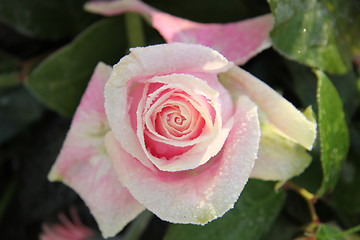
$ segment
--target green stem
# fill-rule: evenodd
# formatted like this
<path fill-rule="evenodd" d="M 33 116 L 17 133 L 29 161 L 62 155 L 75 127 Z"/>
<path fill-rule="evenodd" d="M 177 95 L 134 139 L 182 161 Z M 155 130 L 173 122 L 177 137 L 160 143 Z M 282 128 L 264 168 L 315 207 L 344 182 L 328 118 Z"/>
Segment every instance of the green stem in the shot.
<path fill-rule="evenodd" d="M 356 226 L 347 230 L 342 233 L 344 234 L 349 234 L 353 233 L 358 232 L 360 231 L 360 225 Z"/>
<path fill-rule="evenodd" d="M 294 190 L 295 191 L 303 197 L 307 204 L 309 208 L 310 213 L 312 220 L 312 221 L 315 225 L 319 225 L 320 223 L 319 218 L 316 212 L 314 204 L 315 204 L 317 200 L 316 196 L 305 189 L 298 186 L 290 182 L 288 182 L 287 184 L 286 182 L 285 188 Z"/>
<path fill-rule="evenodd" d="M 145 46 L 145 42 L 144 37 L 142 25 L 142 20 L 139 14 L 133 13 L 126 13 L 125 16 L 125 20 L 127 32 L 127 36 L 129 45 L 129 47 L 134 47 Z"/>

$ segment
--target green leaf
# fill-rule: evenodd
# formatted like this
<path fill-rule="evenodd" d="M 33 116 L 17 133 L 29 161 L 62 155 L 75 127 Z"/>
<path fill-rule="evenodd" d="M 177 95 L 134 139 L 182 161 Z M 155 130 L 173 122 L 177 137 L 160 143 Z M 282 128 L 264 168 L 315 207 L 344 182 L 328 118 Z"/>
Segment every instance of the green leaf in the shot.
<path fill-rule="evenodd" d="M 356 74 L 352 71 L 344 75 L 335 75 L 329 76 L 330 80 L 332 81 L 338 92 L 340 97 L 341 98 L 343 102 L 343 106 L 347 122 L 350 122 L 350 120 L 354 114 L 359 103 L 358 102 L 357 83 Z"/>
<path fill-rule="evenodd" d="M 23 88 L 17 88 L 8 91 L 0 95 L 0 143 L 3 142 L 13 136 L 29 124 L 40 118 L 43 111 L 41 104 Z"/>
<path fill-rule="evenodd" d="M 327 192 L 333 190 L 338 180 L 340 174 L 342 163 L 346 158 L 349 147 L 349 134 L 345 119 L 342 102 L 336 89 L 328 78 L 323 72 L 316 70 L 315 73 L 318 79 L 317 99 L 318 105 L 318 123 L 320 138 L 321 159 L 323 171 L 323 178 L 322 185 L 317 194 L 320 196 Z"/>
<path fill-rule="evenodd" d="M 351 234 L 356 232 L 360 232 L 360 225 L 356 226 L 346 230 L 346 231 L 343 232 L 343 234 Z"/>
<path fill-rule="evenodd" d="M 0 50 L 0 92 L 4 89 L 8 88 L 13 87 L 20 84 L 19 76 L 21 67 L 20 60 L 15 57 L 4 52 Z"/>
<path fill-rule="evenodd" d="M 268 233 L 261 238 L 261 240 L 284 240 L 295 239 L 293 238 L 300 227 L 293 219 L 286 214 L 281 213 L 278 217 Z"/>
<path fill-rule="evenodd" d="M 146 210 L 145 210 L 131 223 L 128 229 L 122 239 L 125 240 L 135 240 L 139 239 L 144 231 L 148 225 L 153 215 L 152 213 Z"/>
<path fill-rule="evenodd" d="M 286 65 L 289 70 L 293 80 L 294 80 L 294 89 L 304 106 L 312 105 L 315 109 L 316 104 L 316 91 L 317 85 L 316 77 L 313 73 L 309 67 L 302 65 L 296 63 L 292 61 L 287 61 Z M 358 104 L 357 93 L 357 80 L 354 71 L 351 71 L 344 75 L 328 75 L 328 76 L 335 86 L 343 102 L 344 112 L 346 113 L 347 121 L 351 118 L 355 111 Z"/>
<path fill-rule="evenodd" d="M 19 80 L 19 72 L 11 72 L 9 73 L 0 73 L 0 91 L 4 89 L 13 87 L 21 84 L 21 82 Z"/>
<path fill-rule="evenodd" d="M 19 172 L 20 176 L 19 189 L 16 195 L 15 203 L 17 215 L 15 215 L 20 225 L 27 226 L 26 224 L 37 222 L 45 222 L 51 215 L 56 216 L 59 212 L 69 208 L 70 205 L 74 205 L 80 210 L 78 206 L 82 203 L 74 200 L 79 200 L 77 195 L 73 190 L 61 183 L 52 183 L 47 180 L 47 175 L 58 155 L 62 146 L 70 125 L 70 121 L 59 116 L 48 112 L 37 123 L 33 125 L 23 134 L 9 142 L 9 148 L 11 160 L 16 161 L 21 167 Z M 25 237 L 29 239 L 36 239 L 29 237 Z M 85 212 L 89 211 L 85 208 Z M 14 218 L 11 215 L 10 219 Z"/>
<path fill-rule="evenodd" d="M 26 85 L 42 102 L 52 109 L 61 114 L 67 116 L 71 116 L 74 112 L 96 65 L 100 61 L 110 64 L 116 63 L 122 56 L 125 52 L 126 44 L 126 39 L 124 36 L 124 23 L 122 17 L 117 17 L 104 20 L 93 25 L 76 38 L 73 42 L 55 53 L 42 62 L 29 76 L 27 80 Z"/>
<path fill-rule="evenodd" d="M 333 227 L 326 225 L 322 224 L 324 225 L 320 225 L 320 227 L 317 233 L 316 238 L 318 240 L 345 240 L 341 232 Z"/>
<path fill-rule="evenodd" d="M 0 73 L 11 72 L 15 71 L 20 69 L 20 60 L 15 57 L 0 50 Z"/>
<path fill-rule="evenodd" d="M 347 161 L 343 164 L 339 182 L 334 190 L 333 195 L 333 203 L 340 211 L 354 215 L 360 213 L 360 193 L 359 189 L 360 183 L 360 165 L 359 156 L 354 154 L 355 155 L 350 155 L 350 161 Z M 360 139 L 359 129 L 351 129 L 352 143 L 356 142 L 359 143 Z M 357 147 L 358 151 L 360 146 L 359 144 L 356 145 L 352 145 L 353 149 Z M 357 138 L 354 140 L 352 139 Z"/>
<path fill-rule="evenodd" d="M 348 72 L 351 68 L 352 52 L 359 44 L 358 31 L 360 24 L 358 11 L 355 7 L 353 1 L 319 0 L 268 0 L 273 14 L 275 18 L 275 24 L 271 34 L 273 45 L 280 53 L 291 59 L 307 65 L 313 67 L 332 73 L 340 74 Z"/>
<path fill-rule="evenodd" d="M 290 73 L 293 80 L 293 86 L 296 94 L 299 98 L 302 103 L 303 106 L 309 106 L 309 105 L 313 106 L 315 111 L 316 105 L 316 88 L 317 88 L 316 84 L 317 80 L 315 75 L 313 73 L 309 67 L 299 64 L 293 61 L 286 61 L 286 66 L 288 69 Z"/>
<path fill-rule="evenodd" d="M 274 190 L 274 185 L 271 183 L 258 180 L 250 180 L 247 184 L 245 188 L 233 209 L 228 212 L 222 217 L 209 223 L 204 226 L 188 225 L 176 225 L 174 224 L 170 226 L 165 236 L 166 240 L 194 239 L 198 240 L 202 239 L 211 240 L 233 239 L 250 240 L 260 239 L 268 231 L 270 226 L 277 216 L 284 202 L 285 196 L 283 192 L 276 193 Z"/>
<path fill-rule="evenodd" d="M 147 1 L 154 7 L 170 14 L 195 21 L 200 22 L 208 23 L 231 22 L 240 21 L 239 17 L 243 19 L 256 16 L 263 14 L 268 13 L 268 7 L 265 1 L 259 0 L 244 1 L 232 0 L 223 1 L 215 0 L 174 0 L 170 1 L 158 0 Z"/>
<path fill-rule="evenodd" d="M 43 39 L 56 39 L 73 36 L 79 32 L 97 18 L 93 15 L 91 15 L 83 11 L 83 4 L 88 0 L 58 0 L 54 1 L 44 0 L 2 0 L 0 10 L 0 21 L 14 28 L 18 31 L 28 36 Z"/>

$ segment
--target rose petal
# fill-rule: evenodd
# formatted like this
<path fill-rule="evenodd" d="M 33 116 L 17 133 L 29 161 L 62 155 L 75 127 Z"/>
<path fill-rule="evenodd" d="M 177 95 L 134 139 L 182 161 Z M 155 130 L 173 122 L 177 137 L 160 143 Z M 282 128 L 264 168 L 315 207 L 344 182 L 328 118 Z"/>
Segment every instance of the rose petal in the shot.
<path fill-rule="evenodd" d="M 259 178 L 265 180 L 282 181 L 286 181 L 289 179 L 302 173 L 305 168 L 307 168 L 311 161 L 311 157 L 304 148 L 297 144 L 278 134 L 272 125 L 265 123 L 261 123 L 261 137 L 258 155 L 255 165 L 251 173 L 251 178 Z"/>
<path fill-rule="evenodd" d="M 226 71 L 231 64 L 221 55 L 217 52 L 207 47 L 199 45 L 179 43 L 174 43 L 170 44 L 164 44 L 151 46 L 144 48 L 137 48 L 131 49 L 131 54 L 123 57 L 117 65 L 115 65 L 109 80 L 105 87 L 105 108 L 110 126 L 115 136 L 122 146 L 134 157 L 139 160 L 146 166 L 150 168 L 154 168 L 152 164 L 142 149 L 141 145 L 133 129 L 134 120 L 131 119 L 129 112 L 129 107 L 131 99 L 128 101 L 129 89 L 132 81 L 142 81 L 142 77 L 146 79 L 150 79 L 155 76 L 160 76 L 168 74 L 202 72 L 216 74 L 223 71 Z"/>
<path fill-rule="evenodd" d="M 125 187 L 123 187 L 116 177 L 112 169 L 104 144 L 104 137 L 109 129 L 103 105 L 104 103 L 103 91 L 105 83 L 111 72 L 111 67 L 99 62 L 86 91 L 76 112 L 70 129 L 60 153 L 48 176 L 49 180 L 54 181 L 58 180 L 63 182 L 72 188 L 80 195 L 87 205 L 98 223 L 104 237 L 108 237 L 113 236 L 121 230 L 126 224 L 137 216 L 145 208 L 135 200 Z"/>
<path fill-rule="evenodd" d="M 203 133 L 196 139 L 187 141 L 163 140 L 159 137 L 157 141 L 145 142 L 144 124 L 152 116 L 148 116 L 151 112 L 143 114 L 143 110 L 151 110 L 150 106 L 145 106 L 140 102 L 139 106 L 137 132 L 140 142 L 144 151 L 151 160 L 160 170 L 167 171 L 176 171 L 192 169 L 197 167 L 203 164 L 220 151 L 231 128 L 232 122 L 227 123 L 228 126 L 222 126 L 220 114 L 220 107 L 218 101 L 218 93 L 208 86 L 206 82 L 189 75 L 181 74 L 173 74 L 160 77 L 155 77 L 147 81 L 150 83 L 167 83 L 165 86 L 171 89 L 186 91 L 189 96 L 187 100 L 200 112 L 206 123 L 203 129 Z M 172 148 L 166 148 L 166 144 L 173 146 L 185 147 L 191 145 L 195 145 L 190 149 L 184 149 L 183 153 L 176 153 L 173 159 L 169 159 L 159 158 L 151 155 L 147 148 L 163 146 L 164 151 L 167 151 L 168 156 L 172 152 Z M 215 119 L 212 120 L 207 107 L 214 110 Z M 144 98 L 148 98 L 147 101 L 152 102 L 152 96 L 148 94 L 144 93 Z M 206 104 L 198 95 L 206 97 Z M 161 99 L 160 97 L 152 106 L 155 106 Z M 202 102 L 200 105 L 194 102 Z"/>
<path fill-rule="evenodd" d="M 264 15 L 262 16 L 233 23 L 223 24 L 205 24 L 193 22 L 185 19 L 180 18 L 161 12 L 156 12 L 152 14 L 152 19 L 153 27 L 157 29 L 168 43 L 174 42 L 195 43 L 201 44 L 212 48 L 218 51 L 228 59 L 238 65 L 242 65 L 260 52 L 270 47 L 271 45 L 271 41 L 269 37 L 269 33 L 273 25 L 273 18 L 271 14 Z"/>
<path fill-rule="evenodd" d="M 176 17 L 153 8 L 140 1 L 118 0 L 120 1 L 93 1 L 86 4 L 85 9 L 90 12 L 109 16 L 121 14 L 128 11 L 135 12 L 142 14 L 163 37 L 169 43 L 174 42 L 195 43 L 210 47 L 217 50 L 229 60 L 238 65 L 244 64 L 255 55 L 271 46 L 271 42 L 269 37 L 269 33 L 273 25 L 273 18 L 271 14 L 267 14 L 262 16 L 233 23 L 223 24 L 203 24 Z"/>
<path fill-rule="evenodd" d="M 145 167 L 138 161 L 126 152 L 114 137 L 113 133 L 109 132 L 105 139 L 105 144 L 115 171 L 122 184 L 128 188 L 131 193 L 137 200 L 162 219 L 176 223 L 183 223 L 204 224 L 216 218 L 221 216 L 227 211 L 232 208 L 247 181 L 253 166 L 257 153 L 260 136 L 260 132 L 256 106 L 245 96 L 239 99 L 234 116 L 235 122 L 233 127 L 230 132 L 222 151 L 209 162 L 194 170 L 178 172 L 163 172 L 159 170 L 154 171 Z"/>
<path fill-rule="evenodd" d="M 225 73 L 220 74 L 221 81 L 228 90 L 233 96 L 235 98 L 237 98 L 239 94 L 245 94 L 251 98 L 266 115 L 269 121 L 279 130 L 290 139 L 306 148 L 306 149 L 311 150 L 316 137 L 316 123 L 307 119 L 306 117 L 289 102 L 279 94 L 263 82 L 244 70 L 236 66 L 233 66 Z"/>
<path fill-rule="evenodd" d="M 134 12 L 142 14 L 146 14 L 147 20 L 151 16 L 151 12 L 156 11 L 158 11 L 157 10 L 149 6 L 148 5 L 137 0 L 115 0 L 113 1 L 91 1 L 87 2 L 84 6 L 84 9 L 88 12 L 99 14 L 106 16 L 110 16 L 119 15 L 126 12 Z"/>

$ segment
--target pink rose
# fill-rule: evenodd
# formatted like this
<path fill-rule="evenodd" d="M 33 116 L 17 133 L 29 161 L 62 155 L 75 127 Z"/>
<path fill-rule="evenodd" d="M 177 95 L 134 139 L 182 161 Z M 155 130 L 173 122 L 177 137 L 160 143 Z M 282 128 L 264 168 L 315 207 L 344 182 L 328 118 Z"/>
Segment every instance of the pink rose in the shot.
<path fill-rule="evenodd" d="M 112 69 L 104 64 L 98 65 L 74 117 L 72 125 L 60 154 L 49 175 L 49 180 L 61 180 L 77 191 L 87 204 L 98 223 L 104 237 L 113 236 L 142 211 L 146 208 L 164 220 L 176 223 L 204 224 L 221 216 L 233 207 L 252 172 L 256 160 L 254 177 L 283 181 L 302 171 L 310 161 L 304 148 L 311 149 L 316 133 L 316 124 L 308 119 L 280 95 L 258 79 L 230 62 L 213 49 L 201 45 L 178 43 L 172 43 L 132 49 L 130 54 L 124 57 Z M 265 171 L 267 162 L 274 165 L 271 176 Z M 283 152 L 295 156 L 291 161 L 286 156 L 275 157 Z M 302 150 L 293 152 L 289 150 L 289 146 L 296 146 Z M 260 140 L 260 119 L 265 138 Z M 271 151 L 275 143 L 277 152 Z M 269 143 L 268 138 L 277 140 Z"/>

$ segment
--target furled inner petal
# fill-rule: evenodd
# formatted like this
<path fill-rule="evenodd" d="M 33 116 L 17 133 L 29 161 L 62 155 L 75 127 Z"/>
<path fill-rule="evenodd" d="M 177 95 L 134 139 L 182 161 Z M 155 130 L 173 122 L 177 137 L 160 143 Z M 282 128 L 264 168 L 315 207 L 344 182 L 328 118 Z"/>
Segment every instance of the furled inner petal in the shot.
<path fill-rule="evenodd" d="M 171 74 L 171 75 L 156 77 L 149 79 L 144 83 L 142 97 L 138 103 L 137 116 L 137 134 L 141 145 L 150 160 L 160 169 L 166 171 L 177 171 L 195 168 L 209 160 L 213 156 L 220 150 L 223 143 L 217 142 L 218 146 L 214 148 L 211 143 L 220 139 L 218 136 L 226 132 L 221 133 L 222 122 L 220 112 L 220 105 L 218 100 L 219 94 L 204 81 L 191 75 L 183 74 Z M 212 151 L 206 150 L 211 146 L 214 150 Z M 202 157 L 198 158 L 201 153 Z"/>
<path fill-rule="evenodd" d="M 162 87 L 152 94 L 150 94 L 146 102 L 148 103 L 144 110 L 145 114 L 143 116 L 148 131 L 155 136 L 151 138 L 161 141 L 176 140 L 168 142 L 171 144 L 181 146 L 192 145 L 201 141 L 204 141 L 207 135 L 208 128 L 214 125 L 215 116 L 213 106 L 207 102 L 205 97 L 198 96 L 190 91 L 180 91 L 180 89 L 174 89 L 174 86 L 169 85 L 170 90 L 165 88 L 166 93 L 161 95 Z M 182 122 L 181 126 L 170 119 L 173 119 Z M 184 128 L 187 125 L 192 128 Z M 200 137 L 200 133 L 204 133 L 202 137 Z M 179 136 L 175 136 L 177 131 Z M 160 132 L 167 133 L 164 135 Z M 160 93 L 161 97 L 157 97 Z M 161 132 L 157 131 L 157 127 Z M 198 138 L 194 140 L 197 136 Z"/>
<path fill-rule="evenodd" d="M 197 137 L 201 134 L 201 130 L 205 123 L 204 119 L 200 115 L 200 114 L 192 105 L 188 104 L 181 104 L 181 102 L 177 105 L 169 103 L 156 109 L 151 120 L 152 124 L 154 127 L 155 132 L 167 138 L 182 140 L 191 140 Z M 148 128 L 153 127 L 148 125 L 147 124 Z"/>

